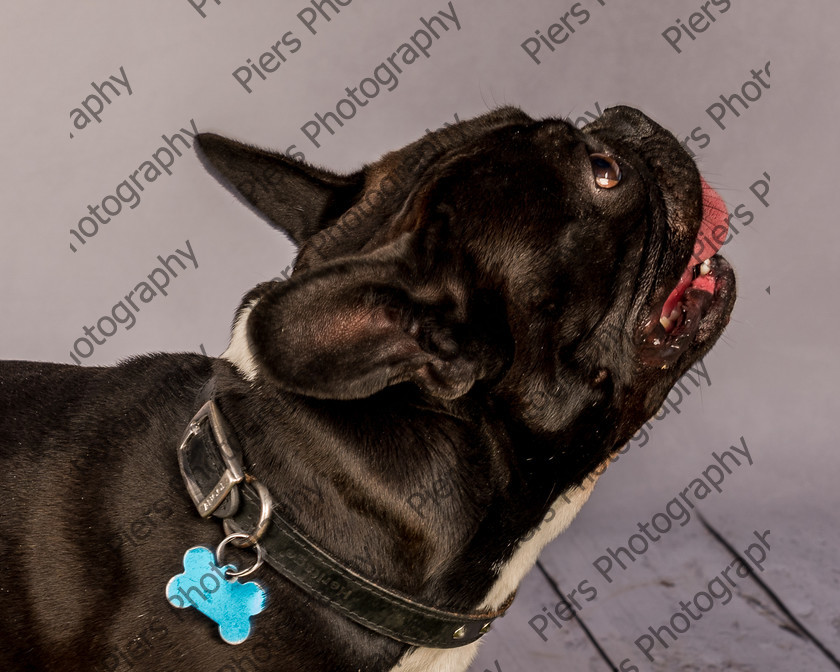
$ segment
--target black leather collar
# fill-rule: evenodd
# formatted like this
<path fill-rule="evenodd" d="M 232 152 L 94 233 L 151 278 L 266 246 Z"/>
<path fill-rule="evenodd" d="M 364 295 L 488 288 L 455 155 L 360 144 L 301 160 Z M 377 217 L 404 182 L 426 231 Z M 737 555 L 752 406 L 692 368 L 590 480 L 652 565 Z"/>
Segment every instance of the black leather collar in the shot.
<path fill-rule="evenodd" d="M 259 541 L 266 562 L 287 579 L 308 593 L 316 596 L 347 617 L 371 630 L 407 644 L 436 648 L 453 648 L 474 642 L 487 632 L 494 619 L 503 615 L 514 598 L 512 594 L 498 611 L 479 613 L 454 613 L 416 602 L 406 595 L 379 585 L 345 566 L 295 528 L 276 511 L 269 513 L 264 506 L 266 490 L 243 472 L 241 453 L 233 432 L 213 400 L 212 385 L 201 393 L 205 401 L 187 429 L 178 450 L 179 465 L 190 496 L 203 517 L 215 516 L 224 519 L 227 531 L 253 531 L 264 522 Z"/>

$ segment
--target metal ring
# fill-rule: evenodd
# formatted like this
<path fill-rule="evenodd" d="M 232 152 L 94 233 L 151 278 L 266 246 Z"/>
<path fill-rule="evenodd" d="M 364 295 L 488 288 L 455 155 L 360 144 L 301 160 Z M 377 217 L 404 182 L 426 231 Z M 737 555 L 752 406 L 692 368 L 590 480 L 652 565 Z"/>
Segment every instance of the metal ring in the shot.
<path fill-rule="evenodd" d="M 249 484 L 253 485 L 258 492 L 260 497 L 260 516 L 256 526 L 253 532 L 249 534 L 240 528 L 234 526 L 234 521 L 230 518 L 224 519 L 223 526 L 225 531 L 229 536 L 233 536 L 237 539 L 247 539 L 247 541 L 234 541 L 234 545 L 240 548 L 245 548 L 257 545 L 259 540 L 265 533 L 269 526 L 273 503 L 269 490 L 265 486 L 250 475 L 246 474 L 245 479 Z"/>
<path fill-rule="evenodd" d="M 263 564 L 264 556 L 262 547 L 257 543 L 254 544 L 257 554 L 257 561 L 251 568 L 236 572 L 228 570 L 225 572 L 226 576 L 237 578 L 249 575 L 255 571 Z M 248 538 L 252 536 L 245 533 L 235 533 L 227 536 L 216 548 L 216 559 L 217 563 L 220 567 L 224 565 L 222 561 L 222 553 L 226 545 L 235 539 Z"/>

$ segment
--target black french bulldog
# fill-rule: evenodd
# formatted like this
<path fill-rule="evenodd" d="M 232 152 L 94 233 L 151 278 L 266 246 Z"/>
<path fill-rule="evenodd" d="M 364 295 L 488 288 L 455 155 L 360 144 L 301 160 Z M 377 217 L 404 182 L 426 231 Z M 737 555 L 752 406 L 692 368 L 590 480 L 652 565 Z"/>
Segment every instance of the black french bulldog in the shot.
<path fill-rule="evenodd" d="M 180 475 L 176 450 L 212 378 L 214 400 L 242 449 L 245 471 L 264 484 L 287 521 L 349 570 L 420 603 L 454 613 L 501 609 L 544 545 L 566 526 L 591 492 L 592 475 L 658 410 L 676 379 L 709 350 L 727 323 L 736 296 L 733 269 L 713 250 L 692 259 L 695 241 L 725 238 L 727 211 L 674 137 L 636 110 L 616 106 L 581 131 L 558 119 L 536 121 L 517 109 L 507 107 L 435 132 L 351 175 L 341 176 L 210 134 L 198 136 L 205 161 L 252 205 L 300 246 L 292 279 L 263 283 L 246 295 L 236 316 L 230 347 L 218 360 L 189 353 L 135 357 L 112 368 L 12 361 L 0 363 L 0 464 L 2 468 L 0 669 L 80 671 L 384 670 L 450 672 L 466 670 L 478 643 L 452 648 L 412 646 L 362 626 L 265 565 L 255 576 L 269 594 L 264 611 L 251 619 L 252 635 L 236 648 L 220 640 L 217 625 L 192 609 L 175 609 L 163 593 L 189 546 L 215 547 L 224 536 L 220 523 L 200 517 Z M 238 567 L 253 562 L 254 552 L 229 549 Z M 550 524 L 540 525 L 551 506 L 557 513 Z"/>

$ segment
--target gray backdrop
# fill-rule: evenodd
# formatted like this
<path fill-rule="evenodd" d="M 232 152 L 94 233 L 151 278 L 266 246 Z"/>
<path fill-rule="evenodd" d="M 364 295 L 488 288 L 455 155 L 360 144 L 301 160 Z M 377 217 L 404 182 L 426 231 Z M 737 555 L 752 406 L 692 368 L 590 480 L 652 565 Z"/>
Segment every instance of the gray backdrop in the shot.
<path fill-rule="evenodd" d="M 0 278 L 3 358 L 106 364 L 147 350 L 222 352 L 239 297 L 257 282 L 280 275 L 293 259 L 293 247 L 208 177 L 190 148 L 192 128 L 215 131 L 256 144 L 301 153 L 314 163 L 348 171 L 441 125 L 509 102 L 534 115 L 586 118 L 615 103 L 636 105 L 686 140 L 706 178 L 727 201 L 736 231 L 722 251 L 737 268 L 739 295 L 731 325 L 705 362 L 706 377 L 695 376 L 601 481 L 579 519 L 544 555 L 545 567 L 566 591 L 588 579 L 600 595 L 579 612 L 614 662 L 644 669 L 837 669 L 806 637 L 796 634 L 765 593 L 743 579 L 732 602 L 712 609 L 651 662 L 633 642 L 676 612 L 726 566 L 728 557 L 692 514 L 608 583 L 592 562 L 633 535 L 731 445 L 748 445 L 752 461 L 734 469 L 702 505 L 705 517 L 741 551 L 769 529 L 767 557 L 760 575 L 821 642 L 840 655 L 840 572 L 836 529 L 838 450 L 836 438 L 839 322 L 833 281 L 840 229 L 835 222 L 838 79 L 840 5 L 831 1 L 667 0 L 646 3 L 609 0 L 503 2 L 499 0 L 426 1 L 336 0 L 319 12 L 311 2 L 148 0 L 122 3 L 89 1 L 8 3 L 0 12 L 0 70 L 3 74 Z M 574 621 L 544 628 L 535 616 L 559 603 L 549 584 L 538 571 L 530 575 L 516 605 L 485 644 L 474 670 L 609 669 Z M 426 51 L 393 80 L 386 59 L 413 38 Z M 310 140 L 317 116 L 337 110 L 348 118 Z M 436 37 L 421 21 L 454 10 L 457 19 L 432 22 Z M 361 82 L 360 104 L 340 102 Z"/>

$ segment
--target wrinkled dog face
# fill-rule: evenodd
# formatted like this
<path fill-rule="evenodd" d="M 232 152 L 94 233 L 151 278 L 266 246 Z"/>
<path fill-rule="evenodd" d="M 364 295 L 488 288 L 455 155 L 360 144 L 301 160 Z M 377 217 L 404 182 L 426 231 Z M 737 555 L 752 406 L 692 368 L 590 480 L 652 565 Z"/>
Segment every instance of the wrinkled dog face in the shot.
<path fill-rule="evenodd" d="M 479 403 L 514 420 L 530 438 L 521 450 L 537 454 L 560 449 L 569 468 L 580 478 L 626 441 L 661 404 L 676 379 L 710 348 L 726 325 L 735 299 L 733 270 L 709 248 L 699 259 L 691 257 L 698 234 L 726 225 L 727 213 L 718 196 L 703 183 L 694 164 L 673 136 L 633 108 L 613 108 L 581 131 L 556 118 L 537 122 L 514 108 L 504 108 L 425 137 L 354 174 L 339 176 L 211 135 L 198 136 L 207 161 L 256 208 L 301 245 L 292 280 L 260 285 L 244 299 L 229 356 L 251 377 L 312 397 L 343 399 L 366 397 L 403 381 L 415 384 L 427 398 L 440 404 Z"/>

